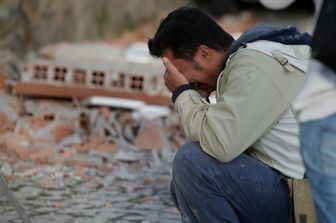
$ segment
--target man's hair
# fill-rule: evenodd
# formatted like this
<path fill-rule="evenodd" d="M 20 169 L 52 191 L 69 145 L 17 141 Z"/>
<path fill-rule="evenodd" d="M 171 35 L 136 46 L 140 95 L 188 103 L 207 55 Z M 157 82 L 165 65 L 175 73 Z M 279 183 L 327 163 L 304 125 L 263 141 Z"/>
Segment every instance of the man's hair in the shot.
<path fill-rule="evenodd" d="M 222 29 L 214 20 L 201 10 L 193 7 L 181 7 L 169 13 L 167 17 L 162 20 L 154 37 L 148 40 L 148 47 L 151 55 L 155 57 L 161 57 L 164 50 L 169 49 L 172 51 L 174 57 L 183 59 L 192 60 L 195 53 L 200 45 L 205 45 L 217 51 L 224 51 L 228 49 L 233 41 L 233 37 Z"/>

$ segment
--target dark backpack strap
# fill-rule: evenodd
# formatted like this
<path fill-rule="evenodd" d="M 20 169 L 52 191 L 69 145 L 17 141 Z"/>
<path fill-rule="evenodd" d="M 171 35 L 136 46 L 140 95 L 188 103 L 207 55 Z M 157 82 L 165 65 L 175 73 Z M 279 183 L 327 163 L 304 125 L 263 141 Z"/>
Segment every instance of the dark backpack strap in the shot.
<path fill-rule="evenodd" d="M 319 16 L 316 27 L 314 33 L 312 45 L 312 56 L 333 70 L 336 75 L 336 65 L 335 61 L 336 55 L 336 43 L 335 45 L 336 37 L 336 0 L 324 0 Z"/>

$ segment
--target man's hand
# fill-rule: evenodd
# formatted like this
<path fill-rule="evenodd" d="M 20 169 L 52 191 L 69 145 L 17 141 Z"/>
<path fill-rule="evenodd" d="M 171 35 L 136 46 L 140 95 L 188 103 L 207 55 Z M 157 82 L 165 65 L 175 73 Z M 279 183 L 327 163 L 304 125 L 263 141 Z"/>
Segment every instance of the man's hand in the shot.
<path fill-rule="evenodd" d="M 164 57 L 162 60 L 164 65 L 166 69 L 164 76 L 165 84 L 170 91 L 173 92 L 179 87 L 186 84 L 189 84 L 188 80 L 186 78 L 174 65 L 168 58 Z"/>

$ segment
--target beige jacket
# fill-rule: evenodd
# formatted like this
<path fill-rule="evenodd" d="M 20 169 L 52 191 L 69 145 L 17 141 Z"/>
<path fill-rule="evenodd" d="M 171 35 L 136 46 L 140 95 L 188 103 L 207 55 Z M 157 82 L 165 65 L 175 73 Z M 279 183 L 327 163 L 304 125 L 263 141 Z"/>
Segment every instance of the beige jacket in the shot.
<path fill-rule="evenodd" d="M 304 80 L 304 76 L 302 71 L 291 66 L 289 70 L 280 64 L 281 60 L 275 58 L 247 47 L 238 49 L 236 53 L 230 57 L 226 64 L 226 68 L 220 75 L 217 82 L 216 98 L 217 104 L 209 104 L 205 99 L 201 98 L 197 91 L 193 90 L 188 90 L 181 93 L 175 101 L 175 109 L 179 115 L 182 127 L 189 138 L 199 143 L 204 151 L 222 162 L 229 162 L 249 148 L 250 155 L 251 154 L 260 160 L 276 169 L 276 159 L 286 159 L 286 157 L 269 157 L 262 147 L 256 143 L 289 109 L 293 100 L 300 90 Z M 301 53 L 295 48 L 298 46 L 293 46 L 293 51 Z M 292 160 L 288 156 L 288 162 L 297 162 Z M 291 176 L 291 172 L 283 174 Z"/>

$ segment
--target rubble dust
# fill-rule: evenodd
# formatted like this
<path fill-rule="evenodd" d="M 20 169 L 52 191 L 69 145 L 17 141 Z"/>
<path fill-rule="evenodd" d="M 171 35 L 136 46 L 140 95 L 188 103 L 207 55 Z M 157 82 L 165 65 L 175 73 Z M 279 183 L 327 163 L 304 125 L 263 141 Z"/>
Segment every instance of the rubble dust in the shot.
<path fill-rule="evenodd" d="M 144 222 L 180 222 L 180 218 L 177 210 L 172 203 L 169 193 L 169 183 L 171 176 L 171 165 L 174 153 L 179 146 L 185 142 L 185 137 L 178 124 L 178 119 L 174 113 L 166 117 L 157 118 L 153 120 L 145 119 L 134 111 L 104 107 L 86 107 L 72 101 L 22 98 L 4 93 L 0 94 L 0 170 L 33 222 L 39 223 L 52 222 L 100 222 Z M 11 206 L 5 196 L 1 193 L 0 200 L 0 222 L 21 222 L 17 214 Z"/>

